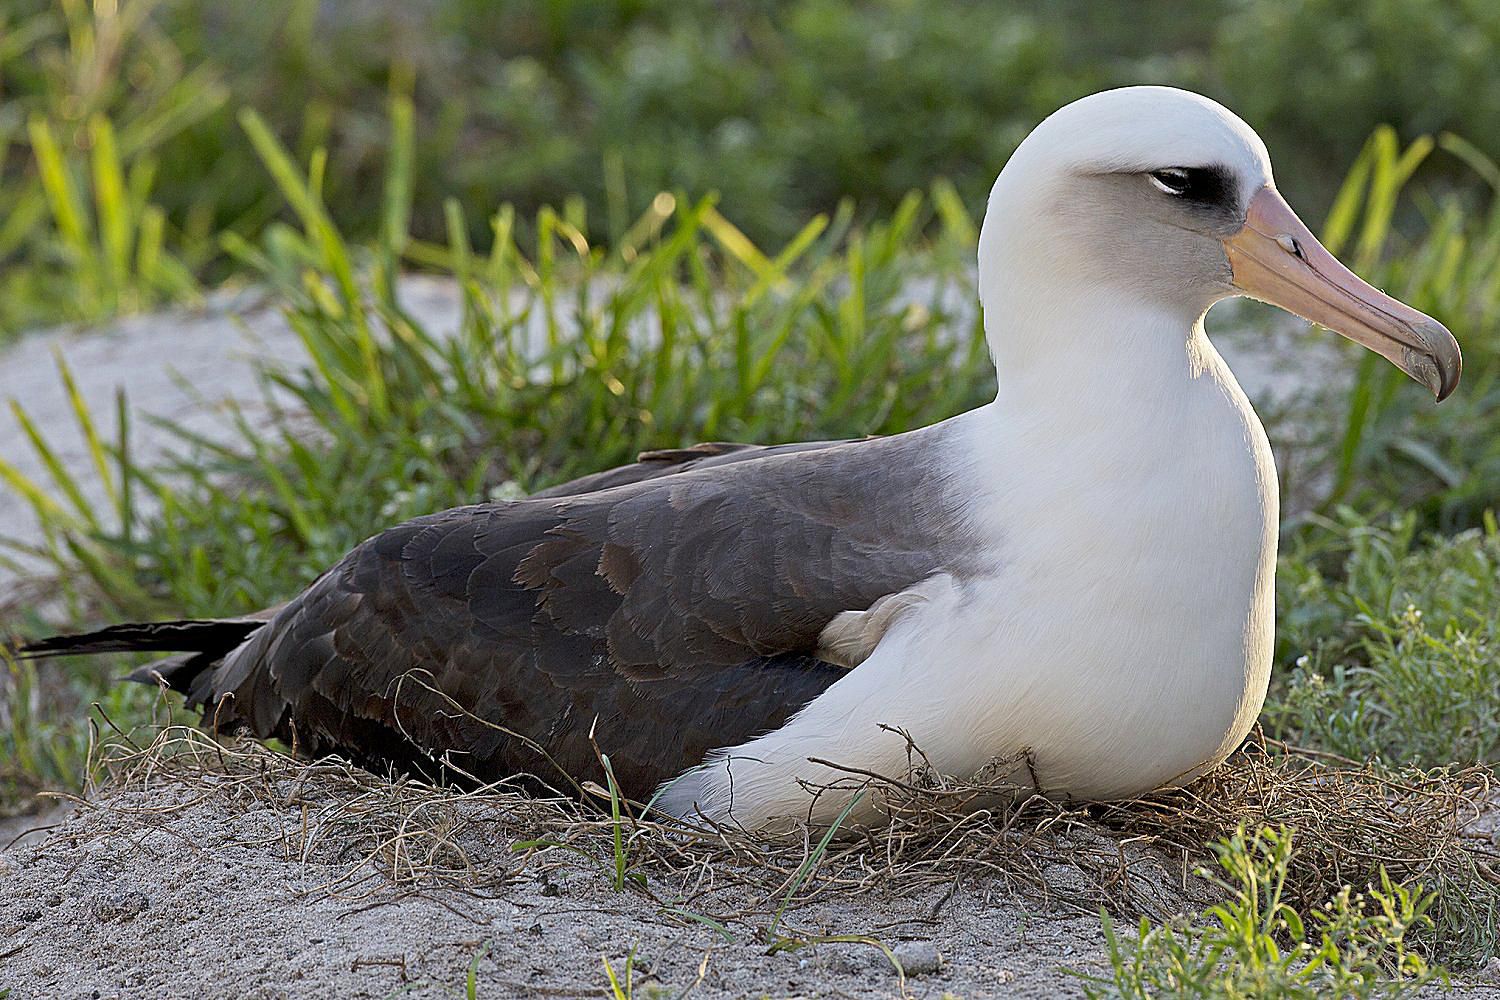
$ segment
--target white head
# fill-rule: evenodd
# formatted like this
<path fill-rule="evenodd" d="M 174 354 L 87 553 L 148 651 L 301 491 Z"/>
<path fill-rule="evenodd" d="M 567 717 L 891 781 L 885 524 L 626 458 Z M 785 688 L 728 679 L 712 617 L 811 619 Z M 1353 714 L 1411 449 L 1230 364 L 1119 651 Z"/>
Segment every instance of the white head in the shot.
<path fill-rule="evenodd" d="M 1042 360 L 1060 346 L 1074 352 L 1102 349 L 1106 341 L 1130 351 L 1132 331 L 1104 321 L 1111 317 L 1127 328 L 1135 317 L 1156 317 L 1147 336 L 1187 336 L 1212 303 L 1236 294 L 1260 298 L 1334 330 L 1386 356 L 1442 398 L 1456 385 L 1461 362 L 1457 344 L 1441 324 L 1366 285 L 1328 254 L 1277 193 L 1266 148 L 1254 131 L 1230 111 L 1203 96 L 1167 87 L 1132 87 L 1098 93 L 1065 106 L 1041 123 L 1018 148 L 994 184 L 979 243 L 979 286 L 991 347 L 1001 365 Z"/>

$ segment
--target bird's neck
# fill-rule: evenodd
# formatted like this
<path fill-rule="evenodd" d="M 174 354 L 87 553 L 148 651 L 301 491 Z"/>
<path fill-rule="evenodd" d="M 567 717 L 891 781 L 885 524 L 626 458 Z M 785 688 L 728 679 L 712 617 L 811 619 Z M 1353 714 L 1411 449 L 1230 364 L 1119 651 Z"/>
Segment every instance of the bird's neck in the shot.
<path fill-rule="evenodd" d="M 970 458 L 970 519 L 997 542 L 1025 534 L 1037 553 L 1065 551 L 1080 560 L 1092 559 L 1109 546 L 1123 546 L 1122 560 L 1149 543 L 1161 559 L 1189 561 L 1195 546 L 1221 545 L 1241 564 L 1264 569 L 1274 557 L 1277 510 L 1276 472 L 1262 424 L 1226 365 L 1204 335 L 1202 317 L 1120 300 L 1061 293 L 1062 304 L 1019 314 L 991 308 L 986 321 L 997 362 L 999 389 L 995 402 L 968 414 L 963 440 Z"/>
<path fill-rule="evenodd" d="M 1054 515 L 1062 498 L 1089 510 L 1075 513 L 1074 523 L 1137 520 L 1141 525 L 1168 524 L 1184 514 L 1173 498 L 1191 496 L 1196 504 L 1222 507 L 1259 525 L 1275 523 L 1276 475 L 1265 433 L 1246 396 L 1204 333 L 1201 316 L 1099 293 L 1060 289 L 1038 308 L 999 308 L 987 297 L 986 326 L 998 368 L 997 400 L 967 416 L 965 438 L 978 506 L 1004 515 L 996 530 L 1012 529 L 1019 515 L 1048 530 L 1059 526 Z"/>
<path fill-rule="evenodd" d="M 1105 287 L 1061 288 L 1040 286 L 1048 294 L 1027 298 L 1004 296 L 985 311 L 985 327 L 998 374 L 998 394 L 993 408 L 1008 421 L 1049 428 L 1049 434 L 1109 433 L 1111 429 L 1138 431 L 1140 421 L 1158 425 L 1171 419 L 1193 395 L 1186 387 L 1204 376 L 1234 381 L 1203 333 L 1202 311 L 1143 301 Z"/>

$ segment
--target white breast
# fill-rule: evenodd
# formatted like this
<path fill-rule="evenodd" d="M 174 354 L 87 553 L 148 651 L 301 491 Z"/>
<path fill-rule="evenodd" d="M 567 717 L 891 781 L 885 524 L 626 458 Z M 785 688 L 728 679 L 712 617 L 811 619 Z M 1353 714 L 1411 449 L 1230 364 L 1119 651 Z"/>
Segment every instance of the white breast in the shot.
<path fill-rule="evenodd" d="M 971 683 L 992 695 L 963 722 L 972 727 L 954 746 L 1031 748 L 1039 780 L 1047 793 L 1113 799 L 1193 777 L 1228 754 L 1248 731 L 1259 712 L 1269 679 L 1274 623 L 1274 571 L 1278 510 L 1276 473 L 1263 428 L 1228 369 L 1200 332 L 1193 377 L 1171 389 L 1170 405 L 1146 409 L 1112 408 L 1114 426 L 1068 437 L 1051 436 L 1046 448 L 1023 428 L 1014 433 L 1000 429 L 1003 413 L 990 418 L 1011 464 L 990 466 L 993 529 L 1006 560 L 994 577 L 971 583 L 967 634 L 948 641 L 965 644 L 977 669 Z M 959 771 L 977 761 L 954 758 Z"/>

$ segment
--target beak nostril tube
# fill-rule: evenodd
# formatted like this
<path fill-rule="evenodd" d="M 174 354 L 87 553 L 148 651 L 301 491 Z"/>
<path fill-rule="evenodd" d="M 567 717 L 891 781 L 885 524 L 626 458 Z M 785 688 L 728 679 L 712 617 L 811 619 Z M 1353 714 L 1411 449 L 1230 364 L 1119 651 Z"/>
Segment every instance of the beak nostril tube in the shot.
<path fill-rule="evenodd" d="M 1288 234 L 1280 234 L 1276 240 L 1283 250 L 1297 258 L 1302 260 L 1303 256 L 1301 247 L 1297 240 L 1292 236 Z"/>

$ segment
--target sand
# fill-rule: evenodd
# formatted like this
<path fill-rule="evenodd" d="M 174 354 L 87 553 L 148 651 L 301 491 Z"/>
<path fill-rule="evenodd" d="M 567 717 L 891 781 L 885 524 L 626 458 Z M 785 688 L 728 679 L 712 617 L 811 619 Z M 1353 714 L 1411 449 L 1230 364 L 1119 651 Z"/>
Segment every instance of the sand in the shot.
<path fill-rule="evenodd" d="M 605 961 L 621 976 L 633 950 L 636 996 L 753 997 L 900 997 L 902 985 L 892 961 L 874 944 L 821 944 L 769 955 L 765 935 L 776 901 L 769 886 L 708 893 L 693 905 L 721 917 L 727 934 L 685 918 L 663 916 L 659 903 L 633 887 L 616 893 L 604 863 L 560 858 L 519 868 L 504 818 L 476 825 L 464 846 L 493 867 L 493 879 L 469 892 L 430 890 L 412 894 L 374 875 L 350 886 L 349 861 L 330 848 L 304 861 L 293 848 L 302 822 L 300 810 L 232 810 L 224 799 L 210 797 L 164 816 L 150 811 L 179 803 L 170 788 L 105 794 L 66 820 L 48 840 L 0 854 L 0 984 L 11 998 L 161 998 L 200 995 L 257 998 L 326 997 L 460 997 L 473 967 L 480 997 L 598 997 L 607 985 Z M 1063 965 L 1097 969 L 1103 941 L 1097 917 L 1050 911 L 1009 897 L 995 885 L 965 883 L 909 895 L 894 891 L 825 898 L 787 910 L 780 929 L 804 935 L 863 935 L 884 943 L 907 965 L 906 993 L 916 997 L 1046 997 L 1082 995 Z"/>
<path fill-rule="evenodd" d="M 1090 825 L 1072 828 L 1040 865 L 1040 883 L 1019 879 L 1011 866 L 906 864 L 893 874 L 869 853 L 823 859 L 789 901 L 788 877 L 722 853 L 689 855 L 660 848 L 672 835 L 650 830 L 626 851 L 643 887 L 627 878 L 617 890 L 608 833 L 567 831 L 566 813 L 514 794 L 480 797 L 399 789 L 347 766 L 305 765 L 241 742 L 192 762 L 145 753 L 113 782 L 37 821 L 48 829 L 5 847 L 20 825 L 0 826 L 0 990 L 10 1000 L 38 998 L 463 998 L 471 974 L 476 997 L 608 997 L 608 966 L 623 984 L 629 964 L 634 997 L 1044 998 L 1082 996 L 1082 981 L 1067 970 L 1098 974 L 1108 970 L 1101 922 L 1086 903 L 1117 862 L 1127 867 L 1135 895 L 1158 914 L 1201 910 L 1217 892 L 1154 851 Z M 1443 996 L 1500 997 L 1499 961 Z M 777 862 L 790 873 L 800 856 L 796 845 Z"/>

